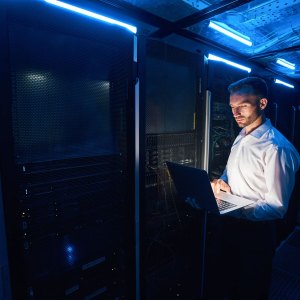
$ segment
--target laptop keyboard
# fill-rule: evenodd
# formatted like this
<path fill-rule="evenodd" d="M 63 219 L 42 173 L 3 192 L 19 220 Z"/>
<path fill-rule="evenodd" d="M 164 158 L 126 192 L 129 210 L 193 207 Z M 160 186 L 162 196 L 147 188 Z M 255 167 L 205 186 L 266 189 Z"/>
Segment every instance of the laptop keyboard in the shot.
<path fill-rule="evenodd" d="M 236 206 L 238 206 L 232 203 L 227 202 L 223 200 L 216 198 L 216 200 L 219 210 L 220 211 L 231 208 Z"/>

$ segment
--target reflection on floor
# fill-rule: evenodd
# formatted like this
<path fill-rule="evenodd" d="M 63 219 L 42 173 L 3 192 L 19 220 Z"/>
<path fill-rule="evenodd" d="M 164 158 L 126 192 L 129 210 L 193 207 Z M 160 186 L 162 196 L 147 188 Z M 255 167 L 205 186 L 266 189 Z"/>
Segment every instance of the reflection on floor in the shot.
<path fill-rule="evenodd" d="M 284 242 L 283 241 L 277 250 L 274 258 L 273 265 L 272 284 L 270 292 L 270 300 L 300 300 L 300 226 L 295 228 L 295 229 Z"/>

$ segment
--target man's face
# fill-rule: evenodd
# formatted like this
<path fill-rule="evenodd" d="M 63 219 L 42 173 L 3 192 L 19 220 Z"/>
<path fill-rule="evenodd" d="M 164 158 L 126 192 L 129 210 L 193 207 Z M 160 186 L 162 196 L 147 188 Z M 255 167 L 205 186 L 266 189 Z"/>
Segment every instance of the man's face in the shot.
<path fill-rule="evenodd" d="M 248 94 L 242 94 L 234 93 L 230 95 L 230 106 L 234 117 L 239 127 L 243 128 L 253 123 L 258 117 L 262 115 L 262 109 L 261 111 L 260 101 L 258 97 L 254 95 Z"/>

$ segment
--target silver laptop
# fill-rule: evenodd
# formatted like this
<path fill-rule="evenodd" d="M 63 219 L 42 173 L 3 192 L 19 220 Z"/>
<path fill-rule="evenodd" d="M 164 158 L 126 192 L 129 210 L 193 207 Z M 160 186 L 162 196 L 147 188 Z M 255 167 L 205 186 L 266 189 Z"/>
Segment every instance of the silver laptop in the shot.
<path fill-rule="evenodd" d="M 240 197 L 221 191 L 217 195 L 213 192 L 208 175 L 206 171 L 201 169 L 191 167 L 171 162 L 166 162 L 170 174 L 180 198 L 185 201 L 189 197 L 193 202 L 197 208 L 206 210 L 216 214 L 225 214 L 253 203 L 254 201 Z"/>

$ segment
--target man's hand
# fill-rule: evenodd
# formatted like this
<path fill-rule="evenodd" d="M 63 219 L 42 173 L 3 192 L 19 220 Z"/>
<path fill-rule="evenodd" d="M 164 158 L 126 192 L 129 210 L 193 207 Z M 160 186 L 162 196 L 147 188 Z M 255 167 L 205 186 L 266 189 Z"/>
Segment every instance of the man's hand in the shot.
<path fill-rule="evenodd" d="M 231 193 L 231 189 L 229 185 L 224 181 L 221 179 L 214 179 L 211 183 L 212 188 L 214 192 L 215 194 L 216 192 L 216 194 L 220 192 L 220 190 L 222 190 L 228 193 Z"/>

